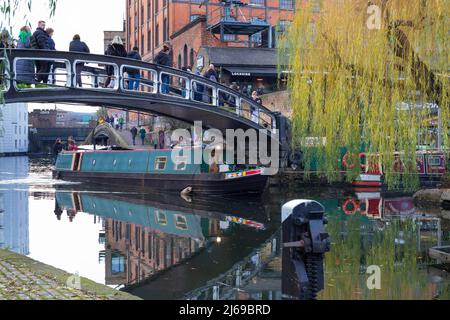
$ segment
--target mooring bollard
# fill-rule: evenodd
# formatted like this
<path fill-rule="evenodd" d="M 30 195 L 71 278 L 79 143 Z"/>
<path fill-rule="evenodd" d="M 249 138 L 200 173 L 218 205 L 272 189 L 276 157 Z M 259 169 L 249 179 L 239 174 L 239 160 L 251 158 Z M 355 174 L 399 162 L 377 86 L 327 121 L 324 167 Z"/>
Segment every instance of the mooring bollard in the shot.
<path fill-rule="evenodd" d="M 284 299 L 305 300 L 311 300 L 316 299 L 318 293 L 324 289 L 324 256 L 326 252 L 330 251 L 330 241 L 329 234 L 325 232 L 325 226 L 328 222 L 325 216 L 325 209 L 321 204 L 315 201 L 307 200 L 294 200 L 284 205 L 282 209 L 283 254 L 282 269 L 282 293 Z"/>

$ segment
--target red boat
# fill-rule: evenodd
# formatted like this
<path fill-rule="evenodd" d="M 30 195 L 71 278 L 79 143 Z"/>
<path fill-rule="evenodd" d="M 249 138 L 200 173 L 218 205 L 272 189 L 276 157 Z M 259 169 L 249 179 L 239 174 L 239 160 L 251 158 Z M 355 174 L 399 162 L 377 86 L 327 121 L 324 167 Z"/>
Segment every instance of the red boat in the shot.
<path fill-rule="evenodd" d="M 445 153 L 441 151 L 419 151 L 417 154 L 417 170 L 420 180 L 422 186 L 432 186 L 437 184 L 447 172 L 447 158 Z M 383 179 L 385 170 L 383 169 L 378 156 L 367 155 L 361 152 L 360 158 L 365 160 L 366 164 L 361 165 L 362 172 L 358 179 L 352 182 L 355 188 L 362 188 L 365 192 L 372 190 L 376 191 L 383 186 Z M 405 170 L 405 164 L 400 153 L 395 153 L 395 163 L 392 169 L 394 172 L 402 174 Z M 346 163 L 344 156 L 343 162 Z"/>

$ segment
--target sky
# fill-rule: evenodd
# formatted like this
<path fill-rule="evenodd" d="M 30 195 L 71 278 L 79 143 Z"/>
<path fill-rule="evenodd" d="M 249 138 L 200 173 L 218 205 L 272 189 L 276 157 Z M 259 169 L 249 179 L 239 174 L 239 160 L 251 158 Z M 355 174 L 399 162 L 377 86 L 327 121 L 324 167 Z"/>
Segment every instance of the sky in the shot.
<path fill-rule="evenodd" d="M 28 19 L 34 32 L 39 20 L 46 20 L 47 26 L 53 28 L 55 32 L 53 37 L 56 43 L 57 50 L 64 51 L 68 50 L 70 42 L 75 34 L 79 34 L 82 40 L 90 47 L 91 53 L 104 54 L 104 48 L 103 31 L 116 30 L 122 30 L 125 16 L 125 0 L 58 0 L 56 9 L 55 16 L 51 18 L 49 17 L 48 0 L 32 0 L 32 8 L 31 13 L 28 13 Z M 25 12 L 20 12 L 15 15 L 12 22 L 14 35 L 17 39 L 20 28 L 27 23 L 24 18 Z M 96 109 L 91 107 L 69 106 L 58 105 L 58 108 L 71 111 L 90 112 L 94 112 Z M 28 109 L 32 110 L 36 108 L 54 108 L 54 105 L 44 105 L 30 104 Z"/>

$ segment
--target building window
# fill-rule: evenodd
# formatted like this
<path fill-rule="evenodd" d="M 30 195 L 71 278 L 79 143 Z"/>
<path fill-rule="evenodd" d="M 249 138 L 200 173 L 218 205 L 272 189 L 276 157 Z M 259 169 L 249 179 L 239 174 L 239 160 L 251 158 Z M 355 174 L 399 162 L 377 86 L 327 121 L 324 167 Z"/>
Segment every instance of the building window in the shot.
<path fill-rule="evenodd" d="M 141 43 L 140 50 L 143 54 L 143 51 L 145 47 L 145 38 L 143 34 L 141 36 Z"/>
<path fill-rule="evenodd" d="M 289 27 L 290 25 L 290 21 L 284 20 L 280 20 L 277 27 L 277 38 L 278 38 L 284 35 Z"/>
<path fill-rule="evenodd" d="M 194 14 L 190 16 L 190 21 L 192 22 L 200 18 L 202 16 L 199 14 Z"/>
<path fill-rule="evenodd" d="M 280 0 L 280 9 L 287 9 L 292 10 L 294 7 L 293 0 Z"/>
<path fill-rule="evenodd" d="M 183 50 L 184 64 L 183 66 L 186 67 L 188 66 L 188 49 L 187 45 L 185 45 Z"/>
<path fill-rule="evenodd" d="M 159 25 L 157 24 L 155 28 L 155 47 L 158 47 L 159 45 Z"/>
<path fill-rule="evenodd" d="M 178 56 L 178 69 L 181 69 L 182 68 L 182 64 L 181 66 L 182 62 L 182 58 L 180 53 Z"/>
<path fill-rule="evenodd" d="M 250 3 L 254 5 L 263 6 L 265 5 L 265 0 L 250 0 Z"/>
<path fill-rule="evenodd" d="M 236 41 L 236 35 L 234 34 L 224 34 L 223 39 L 224 42 Z"/>
<path fill-rule="evenodd" d="M 154 9 L 155 13 L 159 11 L 159 0 L 154 0 Z"/>
<path fill-rule="evenodd" d="M 147 38 L 147 51 L 151 51 L 151 33 L 152 32 L 148 31 Z"/>
<path fill-rule="evenodd" d="M 253 46 L 257 47 L 262 45 L 262 33 L 260 32 L 257 33 L 251 36 Z"/>
<path fill-rule="evenodd" d="M 164 18 L 163 23 L 163 37 L 164 41 L 167 41 L 168 39 L 169 30 L 168 29 L 168 23 L 167 18 Z"/>
<path fill-rule="evenodd" d="M 190 67 L 193 68 L 194 68 L 194 49 L 191 48 L 190 53 Z"/>

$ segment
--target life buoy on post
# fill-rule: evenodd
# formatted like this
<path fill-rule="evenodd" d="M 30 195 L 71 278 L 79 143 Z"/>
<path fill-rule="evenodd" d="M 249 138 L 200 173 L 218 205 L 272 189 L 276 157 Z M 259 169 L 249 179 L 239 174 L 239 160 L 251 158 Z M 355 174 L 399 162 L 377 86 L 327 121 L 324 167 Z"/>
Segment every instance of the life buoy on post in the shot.
<path fill-rule="evenodd" d="M 346 200 L 343 205 L 343 210 L 346 215 L 355 215 L 358 209 L 358 204 L 356 200 L 352 198 L 350 198 Z M 350 205 L 352 209 L 348 209 Z"/>

